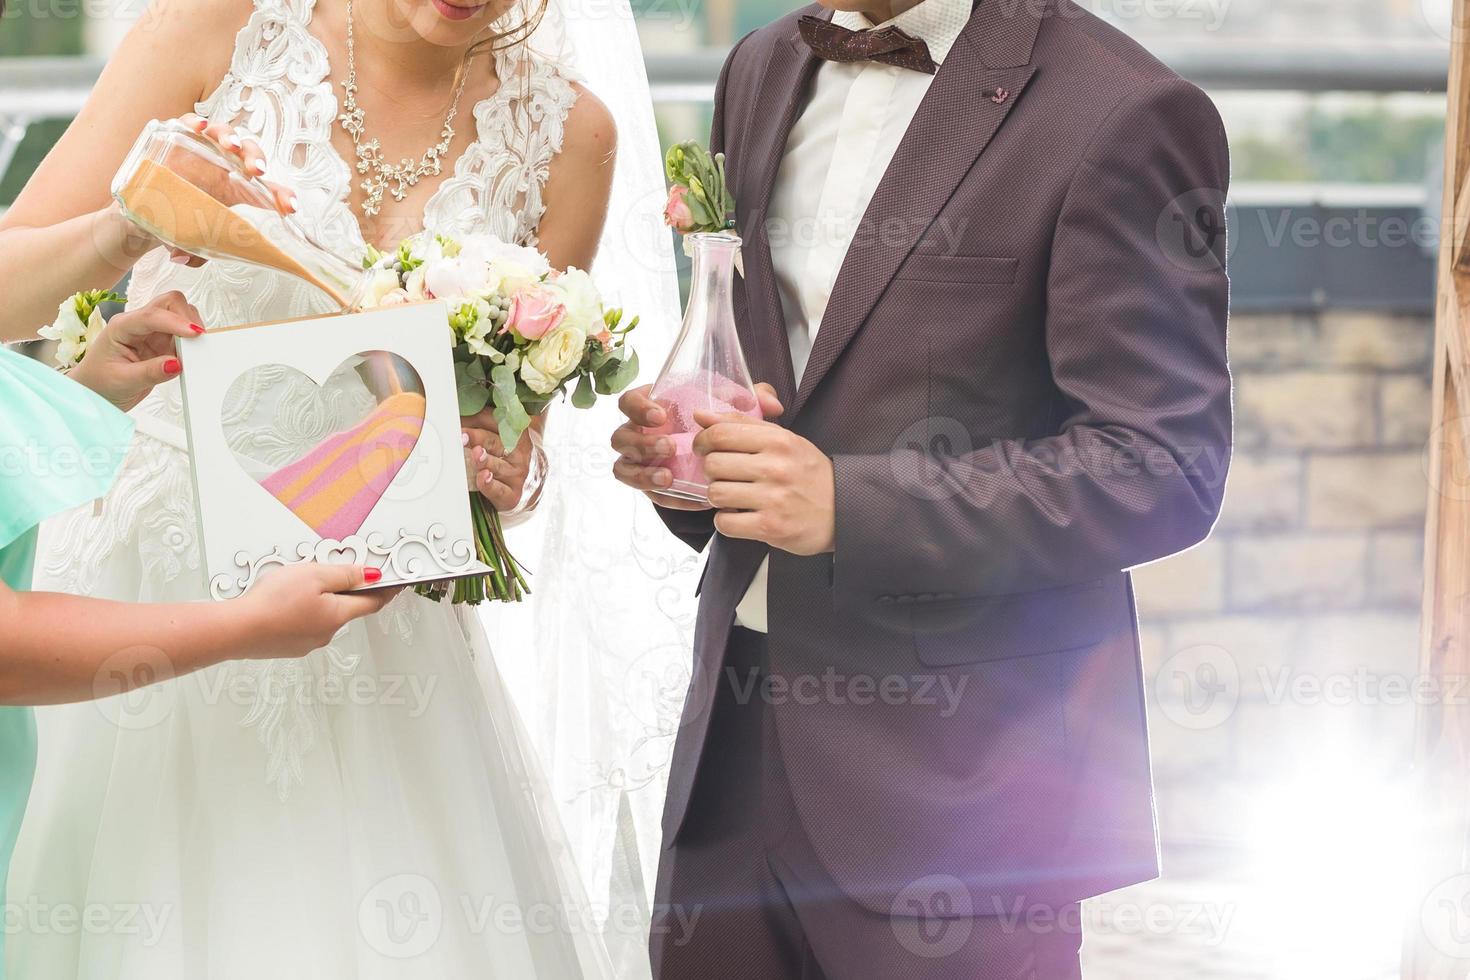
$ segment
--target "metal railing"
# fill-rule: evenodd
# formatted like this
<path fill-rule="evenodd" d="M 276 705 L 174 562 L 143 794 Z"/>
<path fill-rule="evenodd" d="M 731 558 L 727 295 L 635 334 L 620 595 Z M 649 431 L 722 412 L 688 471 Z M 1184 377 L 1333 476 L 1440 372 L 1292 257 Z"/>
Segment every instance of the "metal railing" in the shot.
<path fill-rule="evenodd" d="M 1448 46 L 1421 43 L 1358 45 L 1273 45 L 1214 39 L 1208 42 L 1163 42 L 1153 45 L 1153 52 L 1187 78 L 1210 90 L 1395 93 L 1410 92 L 1443 93 L 1447 88 Z M 0 58 L 0 178 L 3 174 L 28 126 L 37 121 L 75 116 L 90 92 L 104 63 L 95 57 Z M 709 102 L 726 51 L 719 49 L 698 49 L 680 53 L 649 53 L 646 58 L 655 103 Z"/>
<path fill-rule="evenodd" d="M 1432 292 L 1432 263 L 1412 250 L 1337 249 L 1330 264 L 1319 250 L 1294 249 L 1259 232 L 1289 220 L 1326 228 L 1343 221 L 1412 224 L 1426 218 L 1425 194 L 1405 185 L 1357 187 L 1355 201 L 1341 201 L 1342 187 L 1238 185 L 1234 195 L 1238 210 L 1232 226 L 1242 246 L 1236 253 L 1238 306 L 1276 309 L 1317 308 L 1332 304 L 1418 310 Z M 1209 41 L 1161 42 L 1151 46 L 1155 54 L 1190 80 L 1214 92 L 1393 93 L 1444 93 L 1447 87 L 1448 45 L 1393 43 L 1361 45 L 1276 45 L 1214 39 Z M 86 57 L 0 59 L 0 180 L 4 176 L 30 126 L 38 121 L 73 117 L 85 102 L 101 70 L 102 59 Z M 680 53 L 649 53 L 646 58 L 654 101 L 659 104 L 709 103 L 726 51 L 718 49 L 698 49 Z M 1397 264 L 1392 270 L 1383 266 L 1385 254 Z"/>

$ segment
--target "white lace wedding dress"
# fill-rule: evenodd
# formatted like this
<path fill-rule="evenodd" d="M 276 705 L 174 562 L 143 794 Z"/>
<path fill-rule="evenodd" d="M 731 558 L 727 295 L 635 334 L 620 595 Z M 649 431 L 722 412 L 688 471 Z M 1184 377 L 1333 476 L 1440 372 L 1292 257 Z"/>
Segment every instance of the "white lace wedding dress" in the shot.
<path fill-rule="evenodd" d="M 375 978 L 562 980 L 613 975 L 604 946 L 584 901 L 533 753 L 474 613 L 406 595 L 302 661 L 237 661 L 121 697 L 39 712 L 42 758 L 11 874 L 7 976 L 51 980 L 371 980 Z M 104 502 L 54 521 L 44 532 L 35 588 L 141 601 L 194 600 L 205 595 L 177 385 L 169 383 L 136 410 L 140 431 L 118 484 Z M 295 186 L 305 227 L 344 254 L 361 254 L 363 239 L 346 201 L 352 174 L 329 141 L 338 110 L 324 47 L 310 32 L 311 0 L 260 0 L 237 40 L 230 72 L 198 111 L 255 133 L 271 159 L 270 178 Z M 519 47 L 496 55 L 500 90 L 473 108 L 478 137 L 427 204 L 424 226 L 447 233 L 492 232 L 506 239 L 534 243 L 543 187 L 576 91 L 559 68 Z M 228 404 L 236 450 L 278 466 L 357 419 L 366 395 L 354 378 L 321 390 L 282 371 Z M 282 319 L 327 308 L 320 296 L 295 279 L 220 261 L 193 270 L 169 263 L 160 249 L 138 263 L 129 293 L 135 304 L 167 289 L 181 289 L 211 325 Z"/>

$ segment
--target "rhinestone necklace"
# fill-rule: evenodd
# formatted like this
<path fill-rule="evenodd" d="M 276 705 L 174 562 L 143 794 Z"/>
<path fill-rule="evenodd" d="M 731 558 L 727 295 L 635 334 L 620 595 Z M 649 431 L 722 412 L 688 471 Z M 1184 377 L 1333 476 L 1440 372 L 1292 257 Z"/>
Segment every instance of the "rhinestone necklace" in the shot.
<path fill-rule="evenodd" d="M 344 130 L 352 139 L 357 159 L 356 169 L 359 174 L 367 176 L 359 186 L 367 195 L 361 205 L 364 216 L 373 216 L 381 212 L 383 193 L 390 193 L 395 201 L 403 201 L 408 190 L 426 176 L 435 176 L 442 172 L 441 158 L 447 153 L 455 134 L 452 126 L 469 73 L 462 72 L 442 128 L 440 141 L 425 152 L 417 164 L 406 157 L 396 164 L 389 164 L 382 156 L 380 141 L 376 138 L 364 142 L 364 112 L 356 102 L 357 86 L 352 0 L 347 1 L 347 79 L 341 84 L 344 90 L 343 111 L 338 118 Z"/>

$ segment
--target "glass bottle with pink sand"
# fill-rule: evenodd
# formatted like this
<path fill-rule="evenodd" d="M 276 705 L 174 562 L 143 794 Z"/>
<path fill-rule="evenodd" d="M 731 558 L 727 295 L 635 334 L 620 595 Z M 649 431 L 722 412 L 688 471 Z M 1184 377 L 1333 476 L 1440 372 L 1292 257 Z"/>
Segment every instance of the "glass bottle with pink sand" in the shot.
<path fill-rule="evenodd" d="M 668 412 L 668 421 L 656 431 L 668 434 L 676 450 L 673 456 L 662 463 L 672 471 L 673 483 L 666 493 L 697 501 L 707 501 L 708 483 L 700 457 L 693 452 L 692 441 L 703 428 L 694 421 L 694 412 L 739 413 L 761 418 L 760 408 L 736 329 L 732 298 L 736 262 L 742 239 L 728 232 L 692 233 L 686 237 L 693 259 L 690 295 L 679 337 L 651 390 L 651 397 Z"/>

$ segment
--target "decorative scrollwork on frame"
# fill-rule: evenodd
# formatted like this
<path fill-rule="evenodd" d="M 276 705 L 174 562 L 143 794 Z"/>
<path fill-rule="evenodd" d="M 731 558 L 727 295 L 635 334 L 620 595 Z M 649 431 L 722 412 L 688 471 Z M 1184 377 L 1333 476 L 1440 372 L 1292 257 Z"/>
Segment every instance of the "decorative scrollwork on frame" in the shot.
<path fill-rule="evenodd" d="M 328 564 L 376 565 L 384 570 L 383 584 L 418 581 L 438 577 L 450 577 L 471 571 L 478 564 L 473 543 L 465 538 L 449 540 L 445 525 L 435 523 L 421 534 L 400 529 L 396 538 L 389 543 L 381 532 L 372 532 L 365 536 L 354 535 L 342 540 L 326 539 L 315 542 L 302 542 L 292 551 L 278 547 L 263 555 L 253 557 L 244 551 L 237 552 L 233 560 L 240 573 L 218 573 L 210 582 L 210 596 L 217 600 L 232 599 L 244 594 L 270 569 L 312 561 Z"/>

